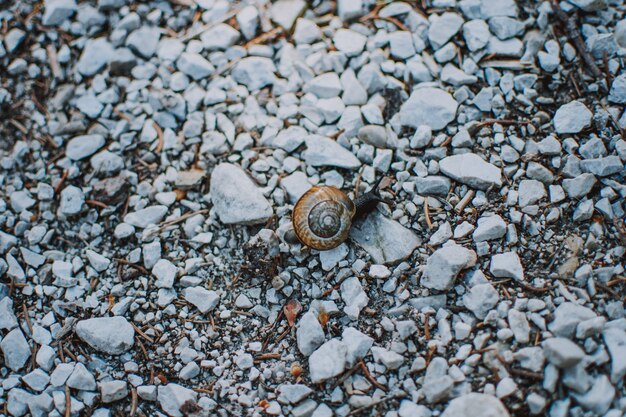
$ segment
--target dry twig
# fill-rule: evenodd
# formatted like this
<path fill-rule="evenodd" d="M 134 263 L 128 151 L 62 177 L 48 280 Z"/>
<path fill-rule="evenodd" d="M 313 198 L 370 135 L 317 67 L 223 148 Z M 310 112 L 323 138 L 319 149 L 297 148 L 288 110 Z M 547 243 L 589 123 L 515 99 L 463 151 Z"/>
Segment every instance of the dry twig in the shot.
<path fill-rule="evenodd" d="M 359 361 L 359 365 L 366 379 L 375 386 L 380 389 L 386 392 L 387 388 L 383 385 L 378 382 L 371 374 L 369 370 L 363 360 Z"/>
<path fill-rule="evenodd" d="M 563 26 L 566 32 L 567 37 L 570 39 L 581 56 L 586 66 L 592 75 L 597 79 L 602 78 L 602 73 L 596 64 L 594 59 L 590 54 L 582 38 L 579 30 L 579 26 L 576 21 L 576 16 L 569 16 L 562 10 L 557 2 L 552 2 L 551 4 L 554 14 Z"/>

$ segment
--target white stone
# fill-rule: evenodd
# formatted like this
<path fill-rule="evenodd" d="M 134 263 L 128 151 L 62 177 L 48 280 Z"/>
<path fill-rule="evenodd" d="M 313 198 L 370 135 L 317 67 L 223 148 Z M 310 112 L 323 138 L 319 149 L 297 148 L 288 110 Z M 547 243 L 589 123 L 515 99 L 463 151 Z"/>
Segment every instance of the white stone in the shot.
<path fill-rule="evenodd" d="M 266 223 L 272 214 L 272 208 L 260 189 L 252 181 L 240 167 L 229 163 L 221 163 L 212 171 L 210 190 L 209 194 L 215 210 L 221 221 L 226 224 L 253 224 Z"/>
<path fill-rule="evenodd" d="M 457 101 L 447 92 L 437 88 L 428 87 L 426 88 L 419 88 L 413 91 L 408 99 L 402 106 L 398 114 L 401 125 L 417 128 L 421 125 L 428 125 L 434 130 L 440 130 L 444 128 L 455 119 L 458 106 Z"/>
<path fill-rule="evenodd" d="M 427 288 L 439 290 L 447 290 L 452 286 L 456 277 L 461 270 L 469 268 L 475 265 L 477 258 L 475 252 L 455 244 L 451 244 L 442 247 L 428 257 L 424 273 L 421 279 L 420 283 Z"/>
<path fill-rule="evenodd" d="M 72 138 L 67 144 L 65 153 L 67 157 L 73 160 L 80 160 L 92 155 L 101 148 L 106 142 L 104 136 L 97 134 L 91 134 L 89 135 L 83 135 Z"/>
<path fill-rule="evenodd" d="M 219 303 L 220 299 L 219 295 L 214 291 L 206 289 L 202 287 L 192 287 L 183 289 L 183 295 L 186 301 L 192 304 L 202 313 L 206 313 L 211 311 L 215 309 Z"/>
<path fill-rule="evenodd" d="M 443 174 L 455 180 L 470 186 L 484 190 L 494 185 L 499 187 L 502 185 L 501 172 L 497 167 L 487 162 L 477 155 L 472 153 L 465 153 L 447 157 L 440 161 L 440 169 Z"/>
<path fill-rule="evenodd" d="M 123 317 L 117 316 L 113 317 L 106 317 L 86 319 L 78 322 L 76 326 L 76 333 L 79 338 L 96 350 L 112 355 L 119 355 L 131 349 L 134 344 L 134 339 L 135 331 L 131 324 Z"/>
<path fill-rule="evenodd" d="M 20 369 L 24 367 L 30 356 L 31 352 L 30 347 L 20 328 L 15 328 L 5 335 L 0 344 L 0 349 L 3 353 L 5 366 L 15 372 L 19 371 Z"/>
<path fill-rule="evenodd" d="M 557 133 L 560 134 L 577 133 L 590 126 L 593 113 L 582 103 L 578 101 L 573 101 L 559 107 L 554 116 L 553 121 L 554 127 Z"/>
<path fill-rule="evenodd" d="M 309 358 L 309 366 L 311 382 L 316 384 L 339 375 L 345 370 L 346 364 L 346 346 L 338 339 L 331 339 L 316 350 Z"/>
<path fill-rule="evenodd" d="M 127 214 L 124 218 L 124 222 L 130 225 L 141 228 L 146 228 L 151 225 L 158 224 L 166 214 L 168 210 L 167 206 L 159 205 L 153 205 Z"/>
<path fill-rule="evenodd" d="M 524 271 L 518 255 L 516 252 L 507 252 L 505 253 L 493 255 L 491 259 L 490 271 L 495 277 L 508 278 L 512 278 L 516 280 L 523 281 L 524 279 Z"/>
<path fill-rule="evenodd" d="M 303 315 L 298 323 L 298 326 L 296 332 L 296 337 L 298 349 L 304 356 L 310 356 L 325 340 L 325 334 L 316 316 L 313 312 L 309 311 Z"/>
<path fill-rule="evenodd" d="M 469 393 L 456 398 L 451 401 L 441 415 L 441 417 L 479 416 L 500 417 L 509 417 L 509 414 L 502 402 L 492 395 L 477 393 Z"/>

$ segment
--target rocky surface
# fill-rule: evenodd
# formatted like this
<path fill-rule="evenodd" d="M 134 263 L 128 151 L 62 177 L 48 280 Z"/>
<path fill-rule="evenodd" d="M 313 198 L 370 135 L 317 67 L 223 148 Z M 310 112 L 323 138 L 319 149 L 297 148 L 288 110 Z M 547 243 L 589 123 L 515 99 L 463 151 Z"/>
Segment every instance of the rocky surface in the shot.
<path fill-rule="evenodd" d="M 508 0 L 431 0 L 416 2 L 357 0 L 280 0 L 272 2 L 209 0 L 144 1 L 0 0 L 0 414 L 12 416 L 249 416 L 338 417 L 529 416 L 619 417 L 626 412 L 624 378 L 626 374 L 625 251 L 626 8 L 617 0 L 518 1 Z M 380 196 L 389 202 L 353 222 L 348 240 L 329 252 L 314 251 L 290 239 L 292 206 L 313 185 L 333 185 L 353 197 L 363 194 L 384 175 Z M 555 6 L 573 23 L 565 28 Z"/>

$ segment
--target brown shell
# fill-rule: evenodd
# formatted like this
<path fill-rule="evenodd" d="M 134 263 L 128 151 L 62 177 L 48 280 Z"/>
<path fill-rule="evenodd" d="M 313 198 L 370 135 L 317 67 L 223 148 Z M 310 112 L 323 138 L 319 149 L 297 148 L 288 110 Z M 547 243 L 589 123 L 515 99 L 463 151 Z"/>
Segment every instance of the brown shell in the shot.
<path fill-rule="evenodd" d="M 301 243 L 314 249 L 321 250 L 327 250 L 335 248 L 347 239 L 350 229 L 352 219 L 355 213 L 355 205 L 343 191 L 331 186 L 315 186 L 306 192 L 298 201 L 293 210 L 292 219 L 294 230 Z"/>

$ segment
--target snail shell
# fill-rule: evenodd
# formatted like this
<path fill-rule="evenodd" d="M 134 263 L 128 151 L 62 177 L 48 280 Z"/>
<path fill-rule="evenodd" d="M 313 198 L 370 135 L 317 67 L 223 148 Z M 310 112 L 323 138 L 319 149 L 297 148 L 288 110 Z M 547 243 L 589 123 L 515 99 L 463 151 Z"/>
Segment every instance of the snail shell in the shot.
<path fill-rule="evenodd" d="M 299 199 L 294 208 L 292 216 L 293 227 L 297 237 L 305 245 L 318 250 L 327 250 L 335 248 L 347 239 L 350 230 L 352 219 L 356 211 L 355 203 L 342 191 L 332 186 L 314 186 Z"/>

